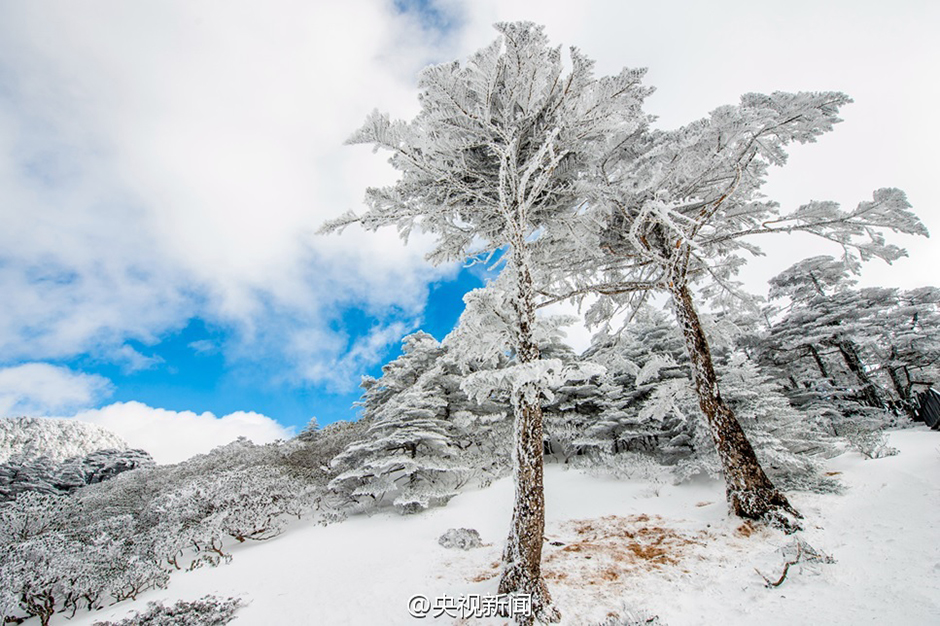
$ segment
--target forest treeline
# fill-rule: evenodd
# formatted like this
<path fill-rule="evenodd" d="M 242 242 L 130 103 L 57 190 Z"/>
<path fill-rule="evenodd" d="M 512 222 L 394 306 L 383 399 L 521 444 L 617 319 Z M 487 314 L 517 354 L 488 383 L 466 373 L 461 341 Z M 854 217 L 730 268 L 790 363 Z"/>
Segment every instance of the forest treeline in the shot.
<path fill-rule="evenodd" d="M 353 514 L 391 508 L 407 514 L 442 505 L 465 489 L 477 488 L 511 473 L 512 380 L 499 380 L 512 355 L 493 352 L 481 344 L 494 340 L 491 300 L 500 298 L 495 285 L 468 293 L 466 310 L 455 329 L 440 342 L 420 330 L 404 338 L 402 355 L 385 366 L 379 378 L 364 377 L 359 420 L 318 427 L 315 420 L 293 440 L 260 446 L 243 439 L 177 465 L 155 466 L 144 461 L 133 471 L 114 472 L 93 484 L 74 484 L 59 493 L 36 479 L 37 489 L 20 488 L 0 510 L 0 608 L 9 621 L 36 614 L 44 623 L 57 611 L 93 610 L 168 583 L 171 572 L 226 562 L 232 545 L 276 537 L 296 517 L 329 524 Z M 851 446 L 869 455 L 887 454 L 881 430 L 911 424 L 918 414 L 918 390 L 938 379 L 940 289 L 857 288 L 838 259 L 819 256 L 792 267 L 772 280 L 771 302 L 761 310 L 705 316 L 725 400 L 733 407 L 768 474 L 786 490 L 839 491 L 839 483 L 819 471 L 820 461 Z M 535 331 L 551 385 L 546 396 L 544 449 L 547 461 L 621 477 L 656 474 L 680 482 L 702 473 L 718 477 L 721 469 L 695 393 L 681 336 L 672 317 L 648 306 L 620 329 L 598 332 L 588 350 L 578 355 L 564 343 L 562 328 L 570 318 L 540 317 Z M 6 474 L 17 463 L 34 471 L 43 464 L 23 459 L 4 464 Z"/>

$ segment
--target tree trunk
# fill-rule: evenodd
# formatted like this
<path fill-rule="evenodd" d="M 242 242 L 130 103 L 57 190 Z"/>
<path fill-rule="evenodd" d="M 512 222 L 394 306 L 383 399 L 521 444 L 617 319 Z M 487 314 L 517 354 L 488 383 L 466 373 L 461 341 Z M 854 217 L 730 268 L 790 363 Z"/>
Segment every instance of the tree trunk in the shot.
<path fill-rule="evenodd" d="M 820 372 L 821 376 L 825 379 L 831 379 L 827 368 L 818 351 L 815 346 L 811 345 L 807 345 L 808 349 L 816 364 Z"/>
<path fill-rule="evenodd" d="M 514 418 L 514 468 L 515 500 L 510 531 L 503 555 L 503 569 L 498 588 L 500 594 L 530 595 L 532 611 L 530 616 L 516 616 L 516 623 L 530 625 L 536 618 L 544 622 L 558 621 L 560 615 L 552 605 L 550 595 L 541 573 L 541 558 L 545 521 L 543 479 L 543 421 L 540 395 L 536 389 L 524 387 L 513 396 Z M 539 361 L 540 354 L 533 335 L 535 320 L 532 278 L 524 258 L 520 258 L 525 251 L 514 249 L 514 261 L 518 275 L 517 293 L 513 304 L 519 325 L 516 346 L 516 356 L 519 363 L 524 364 Z"/>
<path fill-rule="evenodd" d="M 688 287 L 683 281 L 672 281 L 670 287 L 675 312 L 691 362 L 694 382 L 700 406 L 705 416 L 717 450 L 726 483 L 726 496 L 733 513 L 740 517 L 764 521 L 781 528 L 789 533 L 802 529 L 794 518 L 802 518 L 765 474 L 744 432 L 731 409 L 721 398 L 710 349 Z"/>
<path fill-rule="evenodd" d="M 886 406 L 878 391 L 876 386 L 865 370 L 855 344 L 848 340 L 841 340 L 836 343 L 836 346 L 840 352 L 847 366 L 856 377 L 861 384 L 861 394 L 862 398 L 869 406 L 882 409 Z"/>
<path fill-rule="evenodd" d="M 911 397 L 909 381 L 906 386 L 901 379 L 901 371 L 905 368 L 897 368 L 890 364 L 898 358 L 896 347 L 892 346 L 888 362 L 885 366 L 897 394 L 900 400 L 900 405 L 908 416 L 913 421 L 917 421 L 914 399 Z"/>

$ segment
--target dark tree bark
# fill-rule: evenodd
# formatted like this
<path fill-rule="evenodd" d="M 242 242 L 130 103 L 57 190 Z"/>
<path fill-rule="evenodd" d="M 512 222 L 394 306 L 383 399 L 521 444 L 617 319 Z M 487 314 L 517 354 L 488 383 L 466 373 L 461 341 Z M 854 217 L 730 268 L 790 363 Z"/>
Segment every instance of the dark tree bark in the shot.
<path fill-rule="evenodd" d="M 773 484 L 763 470 L 749 441 L 731 409 L 721 397 L 709 346 L 687 284 L 683 281 L 673 281 L 669 285 L 677 320 L 682 331 L 692 366 L 693 379 L 700 406 L 705 416 L 717 450 L 726 483 L 726 496 L 733 513 L 740 517 L 763 521 L 781 528 L 789 533 L 801 529 L 797 520 L 803 517 Z"/>
<path fill-rule="evenodd" d="M 818 351 L 816 347 L 812 345 L 808 345 L 807 347 L 817 366 L 820 372 L 821 376 L 825 379 L 830 379 L 830 375 L 827 368 Z"/>
<path fill-rule="evenodd" d="M 861 396 L 865 403 L 872 407 L 885 409 L 885 403 L 881 397 L 875 384 L 865 370 L 855 344 L 848 340 L 844 339 L 837 342 L 836 346 L 842 356 L 848 368 L 856 377 L 861 384 Z"/>
<path fill-rule="evenodd" d="M 561 616 L 552 605 L 551 597 L 541 573 L 541 559 L 545 519 L 543 480 L 543 419 L 540 395 L 536 390 L 523 388 L 513 397 L 514 413 L 514 467 L 515 499 L 510 530 L 503 556 L 503 569 L 498 588 L 500 594 L 529 594 L 532 602 L 532 613 L 528 616 L 516 616 L 516 623 L 530 625 L 536 618 L 544 622 L 556 622 Z M 518 319 L 518 335 L 516 339 L 516 355 L 518 362 L 524 364 L 538 361 L 540 357 L 539 348 L 534 339 L 535 312 L 532 277 L 525 259 L 524 242 L 512 250 L 518 273 L 517 293 L 514 302 L 514 312 Z"/>
<path fill-rule="evenodd" d="M 890 364 L 898 358 L 897 350 L 893 345 L 885 368 L 900 400 L 900 405 L 908 416 L 913 421 L 917 421 L 917 418 L 914 399 L 911 394 L 911 389 L 909 377 L 907 385 L 902 381 L 901 376 L 902 371 L 906 372 L 906 368 L 896 368 Z"/>

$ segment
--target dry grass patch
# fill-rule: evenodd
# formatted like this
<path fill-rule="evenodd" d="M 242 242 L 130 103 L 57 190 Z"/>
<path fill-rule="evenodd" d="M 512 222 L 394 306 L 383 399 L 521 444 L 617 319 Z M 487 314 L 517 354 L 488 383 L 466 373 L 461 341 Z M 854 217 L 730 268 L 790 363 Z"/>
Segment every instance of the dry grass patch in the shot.
<path fill-rule="evenodd" d="M 548 580 L 572 579 L 576 572 L 589 584 L 601 581 L 613 582 L 641 571 L 648 571 L 677 565 L 687 554 L 689 546 L 705 544 L 704 532 L 689 534 L 680 532 L 666 526 L 663 519 L 656 516 L 636 515 L 627 517 L 611 516 L 590 520 L 576 520 L 562 524 L 557 533 L 559 540 L 550 542 L 543 559 L 543 573 Z"/>
<path fill-rule="evenodd" d="M 676 528 L 676 521 L 653 515 L 640 514 L 627 516 L 612 516 L 583 520 L 573 520 L 549 526 L 543 549 L 542 572 L 549 585 L 563 594 L 569 591 L 592 589 L 591 594 L 619 594 L 653 579 L 677 581 L 687 578 L 699 562 L 715 560 L 715 541 L 728 547 L 721 554 L 736 552 L 766 534 L 763 528 L 746 521 L 736 527 L 730 525 L 722 532 L 709 529 L 687 530 Z M 486 565 L 478 564 L 476 573 L 468 577 L 468 581 L 477 583 L 494 579 L 499 575 L 500 562 L 494 561 Z"/>

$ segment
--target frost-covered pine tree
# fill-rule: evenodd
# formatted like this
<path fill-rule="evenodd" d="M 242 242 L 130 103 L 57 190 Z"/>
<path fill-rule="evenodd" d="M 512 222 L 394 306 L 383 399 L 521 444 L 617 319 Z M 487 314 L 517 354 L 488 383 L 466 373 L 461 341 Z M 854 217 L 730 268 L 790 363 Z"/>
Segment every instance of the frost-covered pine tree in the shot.
<path fill-rule="evenodd" d="M 782 368 L 791 380 L 789 391 L 791 399 L 799 406 L 827 417 L 834 431 L 839 432 L 846 421 L 884 423 L 887 418 L 885 392 L 871 375 L 871 369 L 866 363 L 876 340 L 871 325 L 878 313 L 890 306 L 895 290 L 881 288 L 851 289 L 855 282 L 851 274 L 858 271 L 857 264 L 838 260 L 829 256 L 817 256 L 800 261 L 771 279 L 770 298 L 789 302 L 758 344 L 765 361 Z"/>
<path fill-rule="evenodd" d="M 918 420 L 917 401 L 914 391 L 915 385 L 931 386 L 940 383 L 940 290 L 936 287 L 924 287 L 898 292 L 894 306 L 884 312 L 874 327 L 877 332 L 877 357 L 883 372 L 890 381 L 901 408 L 911 419 Z"/>
<path fill-rule="evenodd" d="M 688 455 L 691 438 L 685 411 L 678 408 L 677 399 L 688 393 L 688 368 L 681 335 L 675 325 L 663 314 L 648 307 L 642 307 L 632 321 L 613 335 L 603 332 L 594 336 L 591 346 L 582 357 L 605 367 L 608 373 L 604 380 L 611 389 L 605 394 L 606 400 L 604 409 L 597 419 L 584 433 L 582 441 L 594 447 L 601 457 L 628 452 L 650 453 L 663 463 L 674 463 L 677 457 Z M 607 458 L 614 463 L 620 463 L 616 458 Z"/>
<path fill-rule="evenodd" d="M 125 441 L 106 428 L 74 419 L 21 417 L 14 418 L 0 417 L 0 462 L 4 462 L 15 456 L 22 458 L 46 457 L 55 461 L 62 461 L 69 458 L 84 456 L 98 450 L 108 449 L 123 450 L 129 447 Z"/>
<path fill-rule="evenodd" d="M 837 92 L 745 94 L 739 105 L 719 107 L 706 118 L 672 131 L 625 129 L 618 134 L 616 148 L 583 183 L 591 200 L 585 211 L 595 214 L 594 230 L 570 239 L 570 252 L 558 258 L 552 300 L 596 294 L 603 296 L 588 316 L 595 321 L 607 318 L 617 306 L 633 305 L 651 291 L 668 293 L 686 344 L 701 409 L 706 416 L 723 469 L 730 508 L 739 516 L 767 521 L 791 530 L 798 528 L 799 514 L 767 477 L 731 408 L 723 401 L 707 337 L 699 315 L 693 285 L 704 283 L 704 295 L 721 304 L 748 297 L 738 289 L 733 277 L 748 255 L 758 253 L 752 236 L 775 233 L 807 232 L 840 244 L 849 255 L 865 260 L 876 256 L 890 262 L 905 252 L 885 242 L 884 231 L 927 235 L 924 225 L 910 212 L 904 193 L 896 189 L 878 189 L 872 198 L 845 212 L 832 202 L 812 202 L 782 216 L 775 203 L 765 200 L 760 192 L 770 166 L 785 164 L 787 144 L 812 142 L 838 122 L 837 112 L 850 98 Z M 566 239 L 560 228 L 550 235 L 557 241 Z"/>
<path fill-rule="evenodd" d="M 368 497 L 378 504 L 389 494 L 393 499 L 392 503 L 401 513 L 415 513 L 434 505 L 446 503 L 469 478 L 472 470 L 464 464 L 457 446 L 455 428 L 443 417 L 447 403 L 438 390 L 419 384 L 403 392 L 386 405 L 387 409 L 378 414 L 366 434 L 366 439 L 350 445 L 332 462 L 337 475 L 330 484 L 332 488 L 348 493 L 357 500 Z"/>
<path fill-rule="evenodd" d="M 785 370 L 792 379 L 790 395 L 799 404 L 810 404 L 830 415 L 835 431 L 861 427 L 869 429 L 890 423 L 898 412 L 914 417 L 912 390 L 913 381 L 931 383 L 937 379 L 935 365 L 940 355 L 937 332 L 939 320 L 937 306 L 940 293 L 936 288 L 927 287 L 909 291 L 892 288 L 854 288 L 857 266 L 828 256 L 820 256 L 800 261 L 771 280 L 771 298 L 788 301 L 757 345 L 764 359 Z"/>
<path fill-rule="evenodd" d="M 591 61 L 572 48 L 569 71 L 565 72 L 560 48 L 550 47 L 542 28 L 529 23 L 497 24 L 501 37 L 462 64 L 455 62 L 425 68 L 419 80 L 421 111 L 411 122 L 393 121 L 376 111 L 349 142 L 370 144 L 392 152 L 391 163 L 403 175 L 396 185 L 367 191 L 368 210 L 361 215 L 348 214 L 326 226 L 332 231 L 356 222 L 371 230 L 394 224 L 404 238 L 415 229 L 437 236 L 437 245 L 428 258 L 435 263 L 456 261 L 502 249 L 509 292 L 506 311 L 511 321 L 514 374 L 520 382 L 513 390 L 516 496 L 511 528 L 504 553 L 499 591 L 531 594 L 534 618 L 545 620 L 557 617 L 540 571 L 544 527 L 543 438 L 538 346 L 534 339 L 536 295 L 543 283 L 536 258 L 546 258 L 541 249 L 553 242 L 540 236 L 548 223 L 574 214 L 584 198 L 576 190 L 578 179 L 608 147 L 614 133 L 629 132 L 645 123 L 638 109 L 648 90 L 639 85 L 643 72 L 629 69 L 614 77 L 594 78 Z"/>
<path fill-rule="evenodd" d="M 498 284 L 491 283 L 484 289 L 475 289 L 463 296 L 465 307 L 455 327 L 441 342 L 445 352 L 442 358 L 445 374 L 441 381 L 447 397 L 449 417 L 461 432 L 461 443 L 467 464 L 480 472 L 479 481 L 484 484 L 511 471 L 513 464 L 513 441 L 512 406 L 509 392 L 495 388 L 485 394 L 473 394 L 474 379 L 488 372 L 503 370 L 511 365 L 511 342 L 504 308 L 499 305 L 504 302 L 505 294 L 500 292 Z"/>
<path fill-rule="evenodd" d="M 820 473 L 819 459 L 834 450 L 832 442 L 814 416 L 795 409 L 782 392 L 778 383 L 758 369 L 757 364 L 738 351 L 730 353 L 716 365 L 716 371 L 721 385 L 724 399 L 732 409 L 751 442 L 763 467 L 773 481 L 784 488 L 815 491 L 831 491 L 835 484 Z M 700 413 L 693 410 L 691 398 L 685 398 L 687 418 L 693 423 L 693 453 L 677 463 L 676 472 L 680 480 L 700 471 L 716 477 L 722 469 L 714 448 L 710 443 L 709 430 Z"/>
<path fill-rule="evenodd" d="M 446 503 L 469 478 L 472 472 L 462 458 L 459 432 L 449 417 L 448 398 L 443 382 L 444 367 L 440 359 L 444 350 L 435 339 L 426 333 L 418 332 L 403 339 L 403 355 L 383 368 L 383 376 L 378 379 L 364 379 L 363 418 L 368 425 L 362 439 L 352 443 L 332 460 L 331 467 L 335 475 L 330 484 L 331 489 L 347 495 L 357 502 L 367 498 L 380 505 L 387 495 L 401 513 L 416 513 L 433 505 Z"/>

